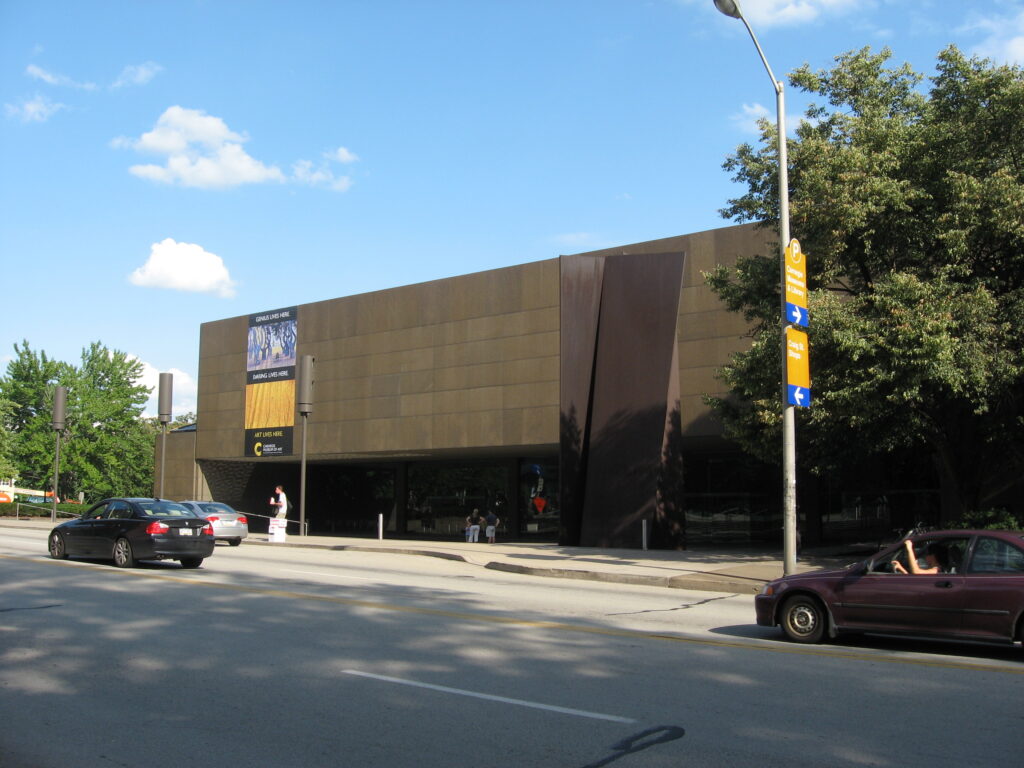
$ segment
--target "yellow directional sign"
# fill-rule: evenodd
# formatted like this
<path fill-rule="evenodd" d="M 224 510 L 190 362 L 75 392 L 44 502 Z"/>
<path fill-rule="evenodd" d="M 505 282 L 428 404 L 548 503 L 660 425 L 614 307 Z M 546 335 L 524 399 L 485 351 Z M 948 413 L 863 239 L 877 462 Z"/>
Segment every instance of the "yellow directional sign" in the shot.
<path fill-rule="evenodd" d="M 786 329 L 786 368 L 787 400 L 790 405 L 805 407 L 810 405 L 811 396 L 809 370 L 809 348 L 807 333 L 790 327 Z"/>
<path fill-rule="evenodd" d="M 808 326 L 807 274 L 806 255 L 801 251 L 799 242 L 794 237 L 785 249 L 785 322 L 804 327 Z"/>

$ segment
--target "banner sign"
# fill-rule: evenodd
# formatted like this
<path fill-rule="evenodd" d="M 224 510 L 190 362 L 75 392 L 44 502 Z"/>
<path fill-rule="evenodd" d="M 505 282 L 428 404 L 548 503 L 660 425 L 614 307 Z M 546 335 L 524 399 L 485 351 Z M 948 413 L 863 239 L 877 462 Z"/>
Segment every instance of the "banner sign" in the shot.
<path fill-rule="evenodd" d="M 297 328 L 297 306 L 250 315 L 247 339 L 247 373 L 245 399 L 245 457 L 284 456 L 292 454 L 295 405 L 295 383 Z"/>
<path fill-rule="evenodd" d="M 799 242 L 794 237 L 785 250 L 785 283 L 786 305 L 784 322 L 806 328 L 809 324 L 809 320 L 807 292 L 807 274 L 806 255 L 801 251 Z"/>
<path fill-rule="evenodd" d="M 808 337 L 806 333 L 792 328 L 786 328 L 786 356 L 787 400 L 788 404 L 800 407 L 809 407 L 811 400 L 809 369 L 809 352 Z"/>

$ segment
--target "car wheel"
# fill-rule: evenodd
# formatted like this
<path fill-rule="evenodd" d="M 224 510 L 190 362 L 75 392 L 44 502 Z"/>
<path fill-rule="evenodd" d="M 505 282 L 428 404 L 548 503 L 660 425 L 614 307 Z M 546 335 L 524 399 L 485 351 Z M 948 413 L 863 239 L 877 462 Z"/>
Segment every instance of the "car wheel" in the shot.
<path fill-rule="evenodd" d="M 240 545 L 241 543 L 241 539 L 239 538 L 234 538 L 229 540 L 229 545 L 235 547 Z"/>
<path fill-rule="evenodd" d="M 198 568 L 202 563 L 204 558 L 196 557 L 192 557 L 188 558 L 181 558 L 179 562 L 180 562 L 182 568 L 191 569 Z"/>
<path fill-rule="evenodd" d="M 55 559 L 65 559 L 68 557 L 66 549 L 66 545 L 63 536 L 55 532 L 51 534 L 48 547 L 50 556 Z"/>
<path fill-rule="evenodd" d="M 117 567 L 126 568 L 134 567 L 136 561 L 134 555 L 131 544 L 127 539 L 122 537 L 115 542 L 113 550 L 113 558 L 114 562 Z"/>
<path fill-rule="evenodd" d="M 780 621 L 784 634 L 792 641 L 811 644 L 821 642 L 825 632 L 827 616 L 820 602 L 812 597 L 804 595 L 798 595 L 788 599 L 783 605 Z"/>

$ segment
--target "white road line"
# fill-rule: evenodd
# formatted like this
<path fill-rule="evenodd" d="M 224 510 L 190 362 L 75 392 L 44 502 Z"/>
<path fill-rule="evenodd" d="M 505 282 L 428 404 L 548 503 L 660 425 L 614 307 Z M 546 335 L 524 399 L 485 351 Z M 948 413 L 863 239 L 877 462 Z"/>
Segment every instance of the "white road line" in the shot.
<path fill-rule="evenodd" d="M 368 673 L 356 670 L 342 670 L 347 674 L 393 683 L 492 701 L 565 714 L 626 724 L 635 723 L 634 719 L 532 702 L 431 684 Z"/>

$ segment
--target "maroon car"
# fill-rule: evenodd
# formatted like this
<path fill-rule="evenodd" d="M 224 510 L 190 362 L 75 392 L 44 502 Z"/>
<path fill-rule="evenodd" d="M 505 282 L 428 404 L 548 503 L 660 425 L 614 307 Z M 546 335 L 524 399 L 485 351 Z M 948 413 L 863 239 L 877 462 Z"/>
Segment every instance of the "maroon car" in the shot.
<path fill-rule="evenodd" d="M 838 634 L 872 632 L 1002 642 L 1024 641 L 1024 531 L 952 530 L 920 533 L 892 545 L 872 557 L 841 570 L 811 572 L 785 577 L 767 583 L 755 600 L 757 623 L 763 626 L 780 626 L 787 637 L 800 643 L 815 643 Z"/>

